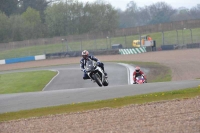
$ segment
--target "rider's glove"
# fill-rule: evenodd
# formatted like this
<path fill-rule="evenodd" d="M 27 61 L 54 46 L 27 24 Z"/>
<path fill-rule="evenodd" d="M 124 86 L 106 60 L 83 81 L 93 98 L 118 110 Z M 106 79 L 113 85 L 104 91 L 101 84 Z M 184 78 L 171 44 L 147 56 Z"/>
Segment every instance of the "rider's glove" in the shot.
<path fill-rule="evenodd" d="M 100 64 L 100 62 L 95 63 L 97 64 L 98 67 Z"/>
<path fill-rule="evenodd" d="M 86 70 L 85 69 L 82 71 L 86 73 Z"/>

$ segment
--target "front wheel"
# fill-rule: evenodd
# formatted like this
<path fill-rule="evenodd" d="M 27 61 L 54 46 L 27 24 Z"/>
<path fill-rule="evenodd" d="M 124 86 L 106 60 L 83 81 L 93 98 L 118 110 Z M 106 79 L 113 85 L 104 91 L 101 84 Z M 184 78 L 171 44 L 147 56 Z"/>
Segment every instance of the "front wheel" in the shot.
<path fill-rule="evenodd" d="M 100 87 L 102 87 L 102 85 L 100 77 L 98 74 L 94 74 L 93 76 L 92 74 L 93 78 Z"/>
<path fill-rule="evenodd" d="M 104 86 L 108 86 L 109 83 L 107 78 L 106 78 L 103 83 Z"/>

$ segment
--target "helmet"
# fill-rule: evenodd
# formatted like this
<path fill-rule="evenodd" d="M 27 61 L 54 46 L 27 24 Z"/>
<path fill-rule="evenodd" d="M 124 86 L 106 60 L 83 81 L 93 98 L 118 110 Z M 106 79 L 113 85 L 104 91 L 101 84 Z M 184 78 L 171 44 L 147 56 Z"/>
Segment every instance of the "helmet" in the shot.
<path fill-rule="evenodd" d="M 87 59 L 89 54 L 90 53 L 86 50 L 82 51 L 82 57 L 85 59 Z"/>
<path fill-rule="evenodd" d="M 140 71 L 140 67 L 138 65 L 135 69 L 136 73 L 139 73 Z"/>

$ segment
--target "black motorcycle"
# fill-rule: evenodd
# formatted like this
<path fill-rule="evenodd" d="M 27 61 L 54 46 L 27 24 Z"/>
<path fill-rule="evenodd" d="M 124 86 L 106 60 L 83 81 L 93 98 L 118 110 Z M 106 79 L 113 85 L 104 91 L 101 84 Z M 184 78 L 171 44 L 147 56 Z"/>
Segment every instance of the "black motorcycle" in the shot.
<path fill-rule="evenodd" d="M 85 68 L 86 72 L 90 78 L 92 80 L 97 83 L 100 87 L 104 86 L 108 86 L 109 83 L 108 80 L 103 71 L 102 68 L 97 65 L 97 62 L 90 60 L 91 61 L 87 61 Z"/>

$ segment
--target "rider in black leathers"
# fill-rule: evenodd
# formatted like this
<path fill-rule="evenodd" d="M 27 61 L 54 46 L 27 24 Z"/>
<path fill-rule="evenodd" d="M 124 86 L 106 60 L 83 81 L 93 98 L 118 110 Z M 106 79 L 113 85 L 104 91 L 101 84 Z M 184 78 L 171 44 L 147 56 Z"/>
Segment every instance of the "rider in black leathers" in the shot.
<path fill-rule="evenodd" d="M 92 60 L 96 61 L 98 66 L 101 67 L 106 77 L 107 77 L 107 74 L 104 70 L 104 65 L 101 61 L 100 63 L 100 60 L 95 57 L 91 55 L 88 54 L 90 53 L 86 50 L 82 51 L 82 59 L 80 61 L 80 65 L 81 71 L 83 71 L 84 72 L 83 79 L 90 79 L 86 72 L 85 67 L 87 60 Z"/>

